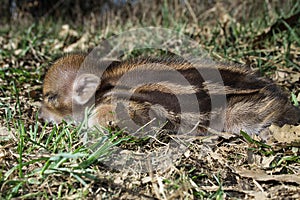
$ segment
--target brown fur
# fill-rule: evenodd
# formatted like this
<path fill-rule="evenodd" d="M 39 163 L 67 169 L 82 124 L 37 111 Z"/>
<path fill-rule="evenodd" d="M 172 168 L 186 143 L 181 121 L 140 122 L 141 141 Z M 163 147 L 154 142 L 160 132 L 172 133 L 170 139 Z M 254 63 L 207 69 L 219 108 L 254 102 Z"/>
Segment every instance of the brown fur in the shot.
<path fill-rule="evenodd" d="M 292 106 L 286 94 L 272 82 L 253 73 L 240 66 L 234 65 L 215 63 L 203 60 L 191 63 L 177 58 L 158 59 L 152 58 L 144 58 L 111 63 L 105 71 L 100 70 L 104 62 L 89 60 L 84 62 L 85 54 L 74 54 L 62 58 L 55 62 L 46 75 L 43 90 L 44 99 L 40 115 L 47 120 L 58 122 L 72 114 L 72 99 L 74 95 L 73 87 L 78 70 L 83 63 L 88 72 L 100 76 L 100 82 L 95 89 L 95 101 L 94 118 L 90 121 L 90 125 L 106 125 L 107 121 L 119 121 L 118 115 L 114 114 L 118 106 L 116 102 L 125 103 L 128 107 L 126 111 L 128 116 L 136 123 L 141 125 L 146 123 L 154 117 L 164 116 L 168 118 L 168 123 L 165 127 L 177 129 L 180 123 L 185 123 L 183 119 L 194 125 L 198 123 L 203 126 L 208 126 L 210 119 L 220 119 L 225 121 L 224 127 L 213 127 L 222 131 L 238 133 L 243 130 L 251 134 L 259 132 L 273 123 L 280 125 L 287 123 L 294 124 L 298 122 L 300 117 L 298 109 Z M 211 97 L 217 97 L 226 94 L 227 108 L 220 107 L 211 113 Z M 224 85 L 214 80 L 206 80 L 200 75 L 199 70 L 205 74 L 214 74 L 213 67 L 217 67 L 221 75 Z M 188 105 L 193 102 L 179 102 L 178 97 L 188 97 L 196 94 L 197 100 L 197 105 Z M 185 78 L 186 82 L 178 82 L 172 71 L 177 71 Z M 186 110 L 180 111 L 183 104 L 187 105 Z M 147 83 L 147 75 L 154 81 Z M 195 106 L 199 108 L 200 112 L 193 110 Z M 126 79 L 122 80 L 126 75 Z"/>
<path fill-rule="evenodd" d="M 50 121 L 59 122 L 65 117 L 72 114 L 72 87 L 74 80 L 81 65 L 85 58 L 85 55 L 81 54 L 75 54 L 73 55 L 68 55 L 56 61 L 51 67 L 48 71 L 46 75 L 44 80 L 43 91 L 43 102 L 42 107 L 40 111 L 40 117 L 41 117 Z"/>

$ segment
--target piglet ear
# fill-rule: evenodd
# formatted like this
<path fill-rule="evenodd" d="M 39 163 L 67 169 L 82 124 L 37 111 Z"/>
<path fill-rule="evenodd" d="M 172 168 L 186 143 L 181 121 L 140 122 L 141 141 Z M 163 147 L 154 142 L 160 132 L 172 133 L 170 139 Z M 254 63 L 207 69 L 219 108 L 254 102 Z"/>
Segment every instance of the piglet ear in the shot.
<path fill-rule="evenodd" d="M 76 79 L 73 86 L 73 98 L 77 103 L 82 105 L 86 103 L 90 100 L 92 96 L 94 96 L 98 86 L 100 83 L 100 78 L 93 74 L 83 74 L 76 78 Z"/>

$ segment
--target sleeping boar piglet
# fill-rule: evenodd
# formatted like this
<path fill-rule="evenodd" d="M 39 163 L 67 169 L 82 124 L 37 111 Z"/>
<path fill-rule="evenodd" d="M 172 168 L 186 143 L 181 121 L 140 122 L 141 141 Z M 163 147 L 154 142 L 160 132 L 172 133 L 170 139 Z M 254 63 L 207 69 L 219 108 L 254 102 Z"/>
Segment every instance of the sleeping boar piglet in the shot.
<path fill-rule="evenodd" d="M 274 82 L 259 76 L 242 66 L 233 64 L 225 64 L 202 60 L 193 62 L 176 57 L 158 58 L 140 58 L 122 61 L 93 61 L 84 54 L 69 54 L 55 61 L 46 74 L 43 87 L 43 100 L 39 115 L 43 119 L 57 123 L 63 120 L 71 120 L 82 121 L 85 108 L 93 106 L 92 114 L 89 120 L 89 126 L 106 126 L 110 121 L 118 124 L 128 120 L 138 126 L 142 126 L 154 119 L 163 121 L 163 123 L 157 122 L 157 126 L 167 129 L 177 130 L 182 126 L 191 128 L 197 126 L 196 131 L 205 131 L 205 127 L 211 127 L 218 131 L 238 133 L 242 130 L 250 134 L 258 134 L 272 124 L 282 125 L 298 123 L 300 118 L 300 110 L 292 105 L 287 94 L 280 89 Z"/>

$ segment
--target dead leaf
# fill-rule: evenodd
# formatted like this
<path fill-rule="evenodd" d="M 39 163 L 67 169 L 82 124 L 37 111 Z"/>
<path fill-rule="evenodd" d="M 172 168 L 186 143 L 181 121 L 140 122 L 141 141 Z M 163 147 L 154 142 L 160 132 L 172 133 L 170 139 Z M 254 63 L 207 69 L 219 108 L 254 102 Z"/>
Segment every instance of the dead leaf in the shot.
<path fill-rule="evenodd" d="M 300 142 L 300 124 L 299 126 L 287 125 L 282 126 L 284 127 L 279 127 L 275 125 L 271 125 L 269 128 L 269 129 L 273 134 L 274 139 L 275 139 L 279 142 L 285 143 Z"/>
<path fill-rule="evenodd" d="M 76 49 L 83 49 L 81 50 L 87 49 L 87 45 L 86 43 L 88 42 L 89 38 L 89 33 L 85 33 L 79 40 L 72 44 L 68 46 L 63 49 L 64 52 L 71 52 L 75 50 Z"/>
<path fill-rule="evenodd" d="M 299 72 L 294 71 L 291 69 L 286 68 L 282 69 L 278 69 L 276 70 L 274 76 L 273 74 L 272 79 L 279 83 L 282 83 L 287 81 L 292 84 L 298 82 L 300 80 L 300 76 Z"/>
<path fill-rule="evenodd" d="M 261 163 L 263 168 L 269 168 L 271 164 L 276 157 L 277 156 L 271 156 L 267 157 L 263 157 L 262 159 L 262 162 Z"/>
<path fill-rule="evenodd" d="M 295 183 L 300 184 L 300 175 L 296 174 L 287 174 L 273 175 L 269 175 L 264 172 L 265 171 L 259 170 L 248 170 L 240 168 L 235 168 L 235 172 L 241 176 L 244 177 L 248 178 L 252 178 L 257 181 L 274 181 L 287 182 L 291 182 Z"/>
<path fill-rule="evenodd" d="M 12 137 L 12 136 L 9 132 L 6 127 L 0 127 L 0 141 L 6 141 L 11 139 Z"/>

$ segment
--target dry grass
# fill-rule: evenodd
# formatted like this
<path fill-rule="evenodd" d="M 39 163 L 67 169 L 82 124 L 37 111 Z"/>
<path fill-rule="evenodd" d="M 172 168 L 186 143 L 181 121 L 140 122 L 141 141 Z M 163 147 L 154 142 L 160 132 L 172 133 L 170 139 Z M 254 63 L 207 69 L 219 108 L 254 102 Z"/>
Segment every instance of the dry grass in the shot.
<path fill-rule="evenodd" d="M 50 61 L 67 50 L 84 51 L 97 45 L 103 39 L 128 29 L 149 26 L 158 26 L 173 29 L 186 34 L 194 40 L 216 60 L 241 63 L 249 66 L 272 78 L 294 95 L 293 102 L 300 98 L 300 83 L 299 79 L 300 63 L 300 29 L 293 22 L 286 21 L 284 27 L 271 25 L 281 22 L 280 17 L 287 18 L 300 12 L 300 5 L 295 1 L 263 1 L 258 3 L 237 0 L 235 1 L 171 1 L 155 1 L 151 3 L 139 2 L 99 14 L 94 10 L 77 20 L 68 21 L 46 18 L 32 25 L 25 25 L 32 23 L 30 17 L 4 26 L 0 36 L 0 121 L 0 198 L 6 199 L 17 198 L 29 198 L 50 199 L 54 198 L 73 199 L 81 198 L 86 199 L 215 199 L 300 199 L 300 170 L 299 143 L 271 143 L 267 145 L 247 137 L 221 133 L 213 138 L 197 138 L 189 144 L 182 155 L 174 161 L 172 165 L 162 170 L 148 170 L 141 172 L 127 168 L 115 170 L 103 164 L 98 158 L 106 154 L 116 147 L 136 153 L 158 150 L 167 146 L 164 135 L 157 140 L 146 138 L 132 138 L 129 134 L 109 129 L 105 130 L 99 154 L 91 154 L 90 150 L 83 144 L 82 137 L 86 130 L 83 126 L 78 127 L 65 124 L 55 126 L 39 122 L 36 115 L 41 97 L 42 80 Z M 144 54 L 161 54 L 153 51 L 126 52 L 130 57 Z"/>

